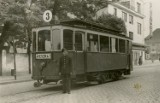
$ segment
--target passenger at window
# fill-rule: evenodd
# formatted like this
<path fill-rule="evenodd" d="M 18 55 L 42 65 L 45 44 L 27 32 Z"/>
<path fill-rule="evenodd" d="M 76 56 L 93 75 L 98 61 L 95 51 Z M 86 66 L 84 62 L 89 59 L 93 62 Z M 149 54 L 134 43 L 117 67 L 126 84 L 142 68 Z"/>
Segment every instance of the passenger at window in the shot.
<path fill-rule="evenodd" d="M 110 49 L 106 47 L 105 44 L 101 44 L 101 51 L 104 52 L 108 52 L 109 50 Z"/>
<path fill-rule="evenodd" d="M 50 37 L 47 35 L 45 35 L 45 39 L 46 37 L 45 42 L 45 51 L 51 51 L 51 44 Z"/>
<path fill-rule="evenodd" d="M 93 52 L 97 52 L 98 50 L 98 43 L 96 41 L 92 41 L 90 47 L 91 45 L 91 51 Z"/>

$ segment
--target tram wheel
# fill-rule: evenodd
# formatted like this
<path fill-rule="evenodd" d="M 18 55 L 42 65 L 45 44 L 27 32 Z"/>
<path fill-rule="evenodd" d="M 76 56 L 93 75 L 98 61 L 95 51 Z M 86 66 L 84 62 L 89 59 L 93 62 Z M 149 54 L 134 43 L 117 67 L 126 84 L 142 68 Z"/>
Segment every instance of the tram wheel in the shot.
<path fill-rule="evenodd" d="M 103 74 L 101 74 L 98 81 L 98 84 L 102 84 L 105 83 L 106 79 L 105 75 Z"/>

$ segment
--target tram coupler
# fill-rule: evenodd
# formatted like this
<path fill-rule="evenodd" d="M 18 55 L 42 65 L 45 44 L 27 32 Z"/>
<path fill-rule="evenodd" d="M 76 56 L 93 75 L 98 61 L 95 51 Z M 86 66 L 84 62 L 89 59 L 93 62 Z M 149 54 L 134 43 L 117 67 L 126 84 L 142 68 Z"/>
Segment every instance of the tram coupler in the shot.
<path fill-rule="evenodd" d="M 42 84 L 39 80 L 36 82 L 34 82 L 33 86 L 36 87 L 40 87 L 43 83 Z"/>

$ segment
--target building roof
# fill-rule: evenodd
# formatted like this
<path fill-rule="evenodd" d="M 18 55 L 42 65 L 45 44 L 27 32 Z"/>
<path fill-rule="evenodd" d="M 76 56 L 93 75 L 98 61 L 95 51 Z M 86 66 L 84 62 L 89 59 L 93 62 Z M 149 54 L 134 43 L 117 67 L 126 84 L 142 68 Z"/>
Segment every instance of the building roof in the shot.
<path fill-rule="evenodd" d="M 145 39 L 145 41 L 149 41 L 148 40 L 151 42 L 160 42 L 160 28 L 159 28 L 155 30 L 152 35 L 148 35 Z"/>

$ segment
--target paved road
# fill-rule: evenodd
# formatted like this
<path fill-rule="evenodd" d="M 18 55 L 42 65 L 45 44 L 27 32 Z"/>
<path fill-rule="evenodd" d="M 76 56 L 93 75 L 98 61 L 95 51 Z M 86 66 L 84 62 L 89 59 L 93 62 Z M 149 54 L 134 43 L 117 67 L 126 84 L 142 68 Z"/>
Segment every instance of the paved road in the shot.
<path fill-rule="evenodd" d="M 160 103 L 160 79 L 159 81 L 160 75 L 160 65 L 155 65 L 151 64 L 153 65 L 149 65 L 138 67 L 136 67 L 132 73 L 132 75 L 128 76 L 124 79 L 118 81 L 106 83 L 101 85 L 97 85 L 87 86 L 81 85 L 73 89 L 71 94 L 62 94 L 60 90 L 61 90 L 60 86 L 48 85 L 43 86 L 39 88 L 36 88 L 32 87 L 33 82 L 29 82 L 12 84 L 4 85 L 0 85 L 0 103 Z"/>

